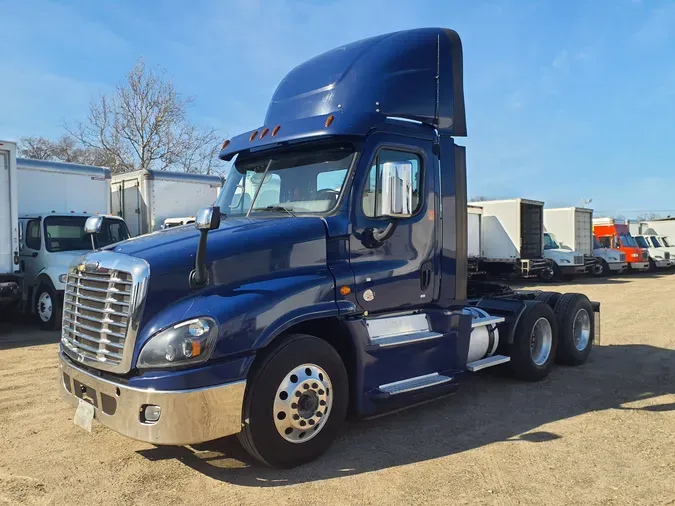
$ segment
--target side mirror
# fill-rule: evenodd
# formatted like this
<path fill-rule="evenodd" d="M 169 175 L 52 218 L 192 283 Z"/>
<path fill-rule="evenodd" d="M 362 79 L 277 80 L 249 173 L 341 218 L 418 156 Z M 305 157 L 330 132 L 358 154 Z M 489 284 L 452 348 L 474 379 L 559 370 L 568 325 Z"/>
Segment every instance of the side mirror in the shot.
<path fill-rule="evenodd" d="M 90 234 L 92 246 L 93 251 L 94 250 L 98 249 L 98 240 L 97 235 L 101 230 L 103 223 L 103 217 L 99 215 L 88 217 L 86 221 L 84 226 L 84 230 L 86 234 Z"/>
<path fill-rule="evenodd" d="M 413 212 L 413 170 L 412 163 L 404 161 L 402 162 L 386 162 L 382 164 L 382 170 L 381 215 L 396 218 L 406 218 L 411 216 Z"/>
<path fill-rule="evenodd" d="M 219 207 L 210 207 L 201 209 L 197 215 L 195 221 L 195 227 L 200 230 L 207 230 L 205 231 L 214 230 L 220 227 L 220 223 L 221 215 Z"/>
<path fill-rule="evenodd" d="M 221 218 L 220 207 L 209 207 L 200 210 L 195 219 L 195 227 L 200 231 L 200 235 L 195 260 L 195 267 L 190 274 L 189 280 L 191 288 L 198 288 L 207 284 L 208 280 L 208 275 L 206 261 L 207 240 L 208 232 L 219 228 Z"/>
<path fill-rule="evenodd" d="M 90 234 L 94 234 L 99 233 L 102 227 L 103 221 L 103 217 L 99 215 L 95 215 L 97 216 L 92 216 L 88 217 L 85 223 L 84 229 L 85 233 Z"/>

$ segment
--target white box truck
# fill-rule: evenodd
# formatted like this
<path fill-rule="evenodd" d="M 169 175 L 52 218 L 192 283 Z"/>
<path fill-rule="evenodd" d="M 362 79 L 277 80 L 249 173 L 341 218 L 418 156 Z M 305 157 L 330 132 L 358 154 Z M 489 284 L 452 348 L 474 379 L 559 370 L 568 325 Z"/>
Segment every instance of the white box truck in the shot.
<path fill-rule="evenodd" d="M 481 247 L 483 268 L 490 274 L 499 275 L 515 273 L 528 277 L 537 275 L 546 277 L 550 271 L 550 266 L 543 253 L 543 202 L 517 198 L 498 201 L 483 201 L 478 204 L 482 208 Z"/>
<path fill-rule="evenodd" d="M 481 258 L 482 254 L 481 247 L 482 209 L 479 205 L 467 205 L 467 237 L 468 269 L 470 277 L 476 274 L 480 271 Z"/>
<path fill-rule="evenodd" d="M 68 267 L 78 257 L 92 249 L 92 237 L 83 230 L 88 216 L 103 215 L 103 227 L 97 235 L 98 245 L 102 247 L 127 239 L 129 235 L 126 225 L 120 217 L 107 216 L 110 205 L 110 170 L 103 168 L 69 163 L 17 158 L 19 227 L 19 255 L 21 271 L 24 277 L 22 296 L 24 310 L 35 314 L 42 329 L 57 329 L 61 323 L 63 298 L 69 295 L 64 292 Z M 73 318 L 79 315 L 69 315 Z"/>
<path fill-rule="evenodd" d="M 141 170 L 113 176 L 111 180 L 111 199 L 112 213 L 124 219 L 132 236 L 140 235 L 163 229 L 166 220 L 168 225 L 173 225 L 171 219 L 180 218 L 189 221 L 201 208 L 210 206 L 215 202 L 223 182 L 219 176 L 214 176 L 154 170 Z"/>
<path fill-rule="evenodd" d="M 16 158 L 16 144 L 8 141 L 0 141 L 0 313 L 4 313 L 20 299 L 21 279 L 19 263 L 18 198 Z"/>
<path fill-rule="evenodd" d="M 576 272 L 586 271 L 598 275 L 607 275 L 611 272 L 621 272 L 627 268 L 624 254 L 619 251 L 601 247 L 595 244 L 593 233 L 593 210 L 588 208 L 570 207 L 544 209 L 545 243 L 545 253 L 552 255 L 561 256 L 558 265 L 563 263 L 566 257 L 562 256 L 564 252 L 583 255 L 584 269 L 576 267 Z M 561 265 L 561 272 L 565 272 L 565 267 Z"/>

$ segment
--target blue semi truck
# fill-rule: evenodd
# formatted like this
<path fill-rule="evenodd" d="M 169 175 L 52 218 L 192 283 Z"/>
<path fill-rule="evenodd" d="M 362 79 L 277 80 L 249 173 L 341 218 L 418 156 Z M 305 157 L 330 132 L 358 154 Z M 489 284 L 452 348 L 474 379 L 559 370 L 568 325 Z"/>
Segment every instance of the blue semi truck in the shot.
<path fill-rule="evenodd" d="M 64 396 L 77 407 L 75 422 L 90 430 L 93 419 L 127 436 L 158 445 L 184 445 L 237 434 L 244 447 L 263 464 L 289 468 L 312 460 L 328 448 L 347 417 L 364 418 L 407 407 L 454 392 L 463 376 L 500 364 L 522 380 L 544 379 L 555 362 L 578 366 L 588 359 L 599 326 L 599 305 L 580 294 L 517 292 L 498 285 L 468 283 L 465 149 L 454 141 L 466 134 L 460 37 L 452 30 L 431 28 L 400 31 L 355 42 L 315 57 L 292 70 L 274 92 L 263 126 L 224 142 L 219 158 L 234 161 L 216 205 L 198 212 L 196 223 L 135 238 L 91 252 L 70 267 L 65 295 L 60 353 L 61 381 Z M 97 231 L 101 220 L 93 216 L 86 225 L 89 233 Z"/>

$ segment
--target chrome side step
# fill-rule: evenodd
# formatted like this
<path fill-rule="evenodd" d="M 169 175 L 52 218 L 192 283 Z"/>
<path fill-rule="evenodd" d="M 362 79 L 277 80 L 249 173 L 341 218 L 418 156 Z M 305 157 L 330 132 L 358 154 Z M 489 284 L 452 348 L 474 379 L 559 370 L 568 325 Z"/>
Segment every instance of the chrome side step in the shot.
<path fill-rule="evenodd" d="M 510 357 L 502 355 L 494 355 L 489 357 L 488 357 L 472 362 L 466 364 L 466 369 L 471 372 L 475 372 L 486 368 L 491 367 L 505 363 L 510 362 Z"/>
<path fill-rule="evenodd" d="M 410 333 L 371 338 L 369 347 L 378 348 L 384 348 L 391 347 L 436 339 L 443 337 L 443 334 L 431 331 L 422 331 Z"/>
<path fill-rule="evenodd" d="M 505 317 L 492 316 L 484 318 L 474 318 L 472 322 L 472 328 L 484 326 L 501 323 L 505 321 Z"/>
<path fill-rule="evenodd" d="M 389 395 L 395 395 L 422 389 L 438 385 L 452 381 L 452 377 L 445 376 L 438 373 L 433 373 L 431 374 L 425 375 L 407 379 L 382 385 L 379 386 L 379 390 L 383 393 Z"/>

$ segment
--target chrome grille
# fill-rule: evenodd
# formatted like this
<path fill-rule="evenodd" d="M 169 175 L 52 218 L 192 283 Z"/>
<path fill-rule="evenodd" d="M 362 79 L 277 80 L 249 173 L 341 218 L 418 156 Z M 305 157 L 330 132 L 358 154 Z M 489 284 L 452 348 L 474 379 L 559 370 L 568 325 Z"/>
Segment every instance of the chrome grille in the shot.
<path fill-rule="evenodd" d="M 625 262 L 626 261 L 626 257 L 625 253 L 621 252 L 619 255 L 619 259 L 621 262 Z"/>
<path fill-rule="evenodd" d="M 583 256 L 574 256 L 574 264 L 577 265 L 583 265 L 584 263 L 584 261 Z"/>
<path fill-rule="evenodd" d="M 61 341 L 65 352 L 77 361 L 107 371 L 123 373 L 129 372 L 138 324 L 144 300 L 149 269 L 146 261 L 110 252 L 96 252 L 88 255 L 83 262 L 72 266 L 69 270 L 64 296 L 62 332 Z"/>

